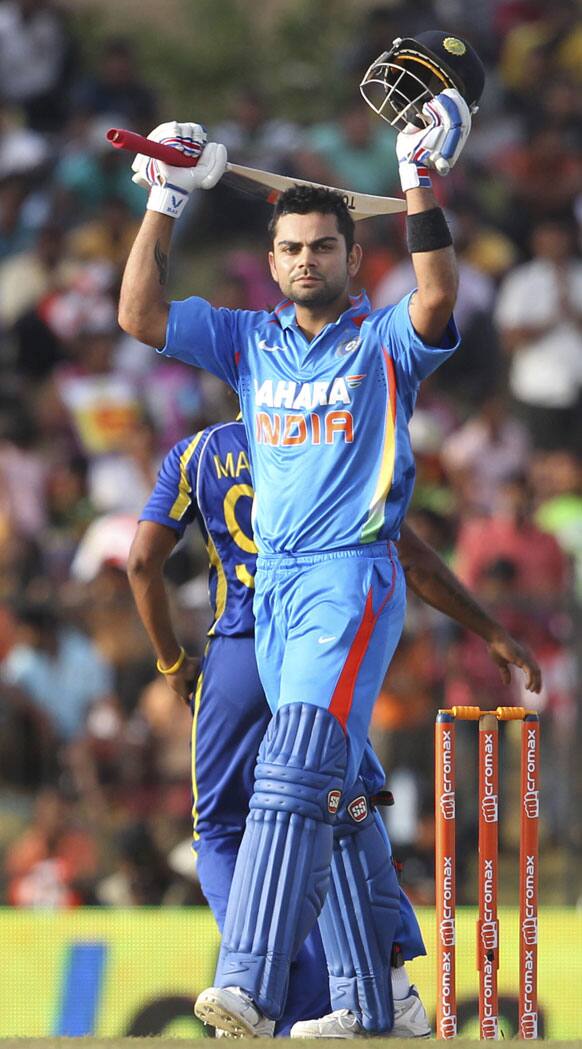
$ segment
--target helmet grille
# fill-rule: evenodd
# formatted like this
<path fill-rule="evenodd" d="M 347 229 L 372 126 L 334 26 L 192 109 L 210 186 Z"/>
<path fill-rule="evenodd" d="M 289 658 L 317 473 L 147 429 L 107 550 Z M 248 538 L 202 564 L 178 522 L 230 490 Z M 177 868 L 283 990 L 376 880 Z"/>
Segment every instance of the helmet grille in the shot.
<path fill-rule="evenodd" d="M 365 75 L 360 86 L 363 97 L 375 112 L 398 130 L 402 130 L 411 123 L 421 128 L 427 122 L 421 111 L 424 104 L 445 88 L 456 86 L 443 70 L 424 56 L 407 50 L 406 53 L 387 52 L 372 64 Z"/>

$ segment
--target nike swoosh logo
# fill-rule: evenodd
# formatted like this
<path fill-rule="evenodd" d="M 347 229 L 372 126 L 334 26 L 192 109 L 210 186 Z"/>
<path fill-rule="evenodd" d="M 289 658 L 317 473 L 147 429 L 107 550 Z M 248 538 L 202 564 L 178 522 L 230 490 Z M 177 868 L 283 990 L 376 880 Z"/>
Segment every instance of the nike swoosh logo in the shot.
<path fill-rule="evenodd" d="M 328 636 L 323 636 L 323 635 L 318 638 L 318 644 L 326 644 L 336 640 L 337 636 L 336 635 Z"/>
<path fill-rule="evenodd" d="M 259 348 L 265 351 L 270 352 L 275 352 L 279 351 L 283 349 L 283 347 L 277 346 L 272 346 L 267 343 L 265 339 L 261 339 L 258 343 Z"/>

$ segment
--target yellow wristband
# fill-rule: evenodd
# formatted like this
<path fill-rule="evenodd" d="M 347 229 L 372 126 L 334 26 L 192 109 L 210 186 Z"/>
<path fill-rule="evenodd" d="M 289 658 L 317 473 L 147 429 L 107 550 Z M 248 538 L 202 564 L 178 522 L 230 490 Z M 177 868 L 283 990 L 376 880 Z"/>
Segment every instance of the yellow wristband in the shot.
<path fill-rule="evenodd" d="M 180 652 L 179 656 L 173 665 L 167 668 L 163 667 L 158 659 L 156 662 L 156 667 L 159 672 L 164 675 L 171 675 L 177 672 L 181 667 L 186 657 L 186 652 L 184 647 L 180 646 Z"/>

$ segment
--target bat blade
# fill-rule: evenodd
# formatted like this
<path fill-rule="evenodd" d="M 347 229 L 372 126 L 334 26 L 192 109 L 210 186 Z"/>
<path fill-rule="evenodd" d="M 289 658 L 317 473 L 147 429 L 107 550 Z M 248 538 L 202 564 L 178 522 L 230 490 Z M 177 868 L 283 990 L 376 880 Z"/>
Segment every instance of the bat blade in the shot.
<path fill-rule="evenodd" d="M 366 218 L 402 212 L 406 209 L 406 203 L 404 199 L 365 194 L 338 187 L 328 186 L 316 182 L 247 167 L 233 163 L 228 163 L 227 170 L 230 175 L 235 175 L 241 180 L 240 187 L 249 192 L 248 182 L 258 183 L 266 189 L 265 199 L 270 203 L 275 203 L 277 198 L 286 190 L 294 186 L 309 186 L 334 190 L 342 195 L 349 210 L 356 221 Z"/>
<path fill-rule="evenodd" d="M 406 203 L 404 199 L 364 194 L 337 187 L 322 186 L 322 184 L 282 175 L 229 162 L 224 176 L 221 181 L 235 189 L 258 197 L 273 205 L 280 195 L 287 189 L 297 185 L 302 185 L 333 189 L 342 195 L 351 214 L 355 221 L 367 218 L 402 212 L 406 210 Z M 111 128 L 105 136 L 114 148 L 123 149 L 153 157 L 173 166 L 184 167 L 196 166 L 197 158 L 186 157 L 181 151 L 132 132 L 121 129 Z"/>

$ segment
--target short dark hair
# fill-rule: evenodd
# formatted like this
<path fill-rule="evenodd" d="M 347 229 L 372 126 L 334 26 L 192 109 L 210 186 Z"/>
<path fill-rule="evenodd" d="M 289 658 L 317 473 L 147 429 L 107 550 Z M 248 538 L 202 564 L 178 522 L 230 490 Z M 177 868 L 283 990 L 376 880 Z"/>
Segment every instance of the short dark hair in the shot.
<path fill-rule="evenodd" d="M 268 226 L 268 232 L 273 242 L 278 221 L 282 215 L 291 214 L 307 214 L 313 212 L 335 215 L 339 231 L 345 238 L 348 253 L 353 246 L 355 239 L 355 225 L 344 198 L 340 192 L 323 187 L 298 185 L 290 188 L 283 193 L 276 202 L 271 219 Z"/>

